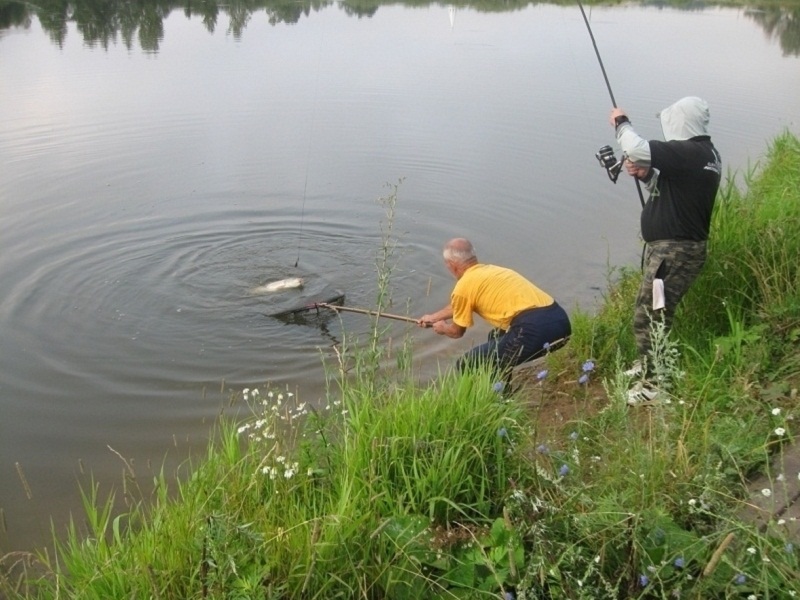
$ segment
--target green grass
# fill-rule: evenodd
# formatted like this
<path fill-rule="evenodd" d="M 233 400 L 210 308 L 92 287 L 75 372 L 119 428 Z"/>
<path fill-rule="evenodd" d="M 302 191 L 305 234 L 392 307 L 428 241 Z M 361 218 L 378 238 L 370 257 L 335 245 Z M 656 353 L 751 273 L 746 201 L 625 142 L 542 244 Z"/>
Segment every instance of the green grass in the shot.
<path fill-rule="evenodd" d="M 128 503 L 124 514 L 93 485 L 84 491 L 85 518 L 54 534 L 53 547 L 34 555 L 7 555 L 0 564 L 0 593 L 9 598 L 129 599 L 260 598 L 501 598 L 506 591 L 526 599 L 667 598 L 790 598 L 800 593 L 798 555 L 777 517 L 764 532 L 739 517 L 749 476 L 769 470 L 773 479 L 799 475 L 780 472 L 780 453 L 793 434 L 800 369 L 800 299 L 797 268 L 800 245 L 800 142 L 788 133 L 775 140 L 761 169 L 747 174 L 747 190 L 724 187 L 714 217 L 708 265 L 682 305 L 671 334 L 655 331 L 663 369 L 673 378 L 667 405 L 631 411 L 624 403 L 628 379 L 620 373 L 635 353 L 630 324 L 638 276 L 632 268 L 612 271 L 604 303 L 594 315 L 575 310 L 570 345 L 547 358 L 547 378 L 535 383 L 533 395 L 504 397 L 488 373 L 461 376 L 445 371 L 433 382 L 418 382 L 413 373 L 413 349 L 408 339 L 390 357 L 379 322 L 365 341 L 345 339 L 334 364 L 326 364 L 329 382 L 326 406 L 299 405 L 287 390 L 241 390 L 230 402 L 248 404 L 253 416 L 241 422 L 222 417 L 205 457 L 174 482 L 162 473 L 156 479 L 154 496 Z M 398 187 L 384 201 L 389 222 L 376 262 L 379 273 L 378 305 L 390 303 L 391 227 Z M 549 420 L 529 407 L 547 395 L 548 401 L 567 396 L 581 407 L 580 419 L 544 432 Z M 592 375 L 584 385 L 576 384 L 576 372 Z"/>

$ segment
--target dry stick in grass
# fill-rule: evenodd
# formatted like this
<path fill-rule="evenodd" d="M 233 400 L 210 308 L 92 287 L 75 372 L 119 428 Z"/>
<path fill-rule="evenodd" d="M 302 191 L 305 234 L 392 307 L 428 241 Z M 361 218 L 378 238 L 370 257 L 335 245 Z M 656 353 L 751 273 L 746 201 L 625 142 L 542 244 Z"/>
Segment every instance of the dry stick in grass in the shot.
<path fill-rule="evenodd" d="M 725 538 L 713 554 L 710 560 L 703 571 L 703 576 L 707 577 L 711 575 L 715 569 L 725 550 L 731 543 L 734 537 L 734 533 L 730 532 Z"/>
<path fill-rule="evenodd" d="M 316 553 L 317 543 L 320 537 L 321 529 L 319 520 L 315 520 L 310 540 L 310 547 L 311 555 L 310 564 L 302 587 L 301 594 L 305 594 L 315 567 L 317 557 Z"/>
<path fill-rule="evenodd" d="M 21 466 L 19 462 L 15 462 L 15 466 L 22 484 L 28 500 L 32 500 L 32 493 L 25 476 Z"/>

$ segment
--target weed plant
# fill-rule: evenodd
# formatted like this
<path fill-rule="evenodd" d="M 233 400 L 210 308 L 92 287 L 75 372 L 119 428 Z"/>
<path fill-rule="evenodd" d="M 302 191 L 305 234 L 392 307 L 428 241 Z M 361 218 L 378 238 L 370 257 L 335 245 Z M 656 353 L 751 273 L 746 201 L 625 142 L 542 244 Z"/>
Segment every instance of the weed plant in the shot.
<path fill-rule="evenodd" d="M 175 484 L 159 475 L 154 498 L 131 503 L 125 514 L 115 514 L 113 496 L 103 500 L 96 485 L 85 491 L 85 519 L 54 535 L 54 548 L 32 555 L 7 555 L 2 562 L 0 589 L 8 598 L 162 599 L 349 598 L 378 599 L 479 598 L 558 599 L 672 598 L 795 598 L 800 592 L 796 521 L 772 511 L 800 475 L 784 469 L 783 453 L 794 434 L 800 363 L 800 300 L 796 265 L 800 241 L 800 144 L 788 133 L 774 142 L 762 169 L 748 174 L 746 192 L 727 185 L 715 212 L 707 267 L 682 305 L 671 333 L 654 326 L 654 363 L 665 386 L 662 404 L 644 408 L 628 408 L 624 395 L 632 380 L 622 372 L 635 353 L 630 325 L 638 275 L 634 269 L 613 271 L 603 304 L 594 315 L 573 311 L 573 335 L 567 347 L 548 356 L 534 377 L 533 392 L 508 395 L 487 371 L 461 375 L 445 368 L 432 383 L 415 377 L 410 335 L 391 359 L 385 326 L 375 317 L 366 341 L 346 335 L 333 360 L 324 359 L 330 385 L 322 403 L 303 403 L 287 389 L 240 390 L 231 401 L 248 405 L 252 416 L 241 422 L 223 416 L 204 459 Z M 391 303 L 391 267 L 395 246 L 389 224 L 378 257 L 378 312 Z M 575 419 L 561 426 L 548 425 L 547 404 L 568 396 L 580 409 Z M 382 200 L 391 224 L 398 187 Z M 757 474 L 769 475 L 752 491 L 747 480 Z"/>

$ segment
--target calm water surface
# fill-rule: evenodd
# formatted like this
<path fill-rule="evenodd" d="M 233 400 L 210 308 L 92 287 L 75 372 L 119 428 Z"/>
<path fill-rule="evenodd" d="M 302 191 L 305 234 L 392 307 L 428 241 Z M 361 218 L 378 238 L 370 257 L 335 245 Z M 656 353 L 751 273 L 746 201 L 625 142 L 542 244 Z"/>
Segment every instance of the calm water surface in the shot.
<path fill-rule="evenodd" d="M 235 36 L 224 13 L 211 33 L 200 20 L 176 9 L 165 18 L 157 50 L 116 42 L 107 46 L 87 44 L 73 22 L 61 44 L 53 43 L 35 16 L 27 26 L 0 30 L 0 282 L 0 550 L 28 549 L 48 542 L 50 516 L 61 532 L 70 512 L 80 514 L 79 485 L 91 471 L 106 491 L 122 482 L 123 456 L 148 481 L 148 463 L 171 472 L 196 448 L 203 448 L 211 425 L 233 391 L 273 382 L 314 403 L 324 394 L 320 356 L 341 338 L 341 324 L 333 318 L 288 325 L 263 314 L 316 300 L 334 289 L 344 290 L 350 306 L 372 307 L 376 294 L 375 259 L 387 218 L 379 202 L 401 178 L 394 229 L 400 237 L 393 280 L 394 312 L 421 314 L 441 307 L 452 283 L 440 261 L 440 245 L 455 234 L 472 237 L 483 260 L 517 268 L 556 296 L 564 306 L 591 309 L 605 283 L 608 265 L 635 264 L 638 259 L 638 197 L 629 178 L 613 186 L 593 157 L 599 147 L 614 140 L 607 122 L 610 100 L 579 9 L 540 5 L 501 14 L 431 7 L 382 6 L 370 18 L 357 18 L 334 6 L 304 16 L 295 24 L 272 24 L 258 11 Z M 615 95 L 644 136 L 659 137 L 655 112 L 683 95 L 703 95 L 712 106 L 712 133 L 728 169 L 743 169 L 759 159 L 771 138 L 800 121 L 800 62 L 796 51 L 742 10 L 710 8 L 692 11 L 629 6 L 592 9 L 592 25 Z M 487 331 L 482 327 L 458 342 L 413 329 L 421 373 L 433 373 Z M 255 285 L 290 276 L 306 277 L 307 288 L 266 297 L 249 293 Z M 344 315 L 344 326 L 354 332 L 367 330 L 365 317 Z"/>

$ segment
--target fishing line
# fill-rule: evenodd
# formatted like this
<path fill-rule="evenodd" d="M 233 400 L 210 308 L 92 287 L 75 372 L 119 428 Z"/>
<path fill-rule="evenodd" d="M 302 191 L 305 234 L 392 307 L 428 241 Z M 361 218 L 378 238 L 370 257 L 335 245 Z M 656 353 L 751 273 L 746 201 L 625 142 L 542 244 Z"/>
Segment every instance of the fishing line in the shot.
<path fill-rule="evenodd" d="M 324 28 L 320 38 L 318 58 L 314 88 L 314 96 L 312 106 L 312 115 L 307 152 L 305 180 L 304 185 L 301 214 L 300 230 L 298 234 L 297 256 L 294 264 L 294 268 L 298 267 L 304 227 L 305 206 L 307 195 L 307 190 L 310 168 L 310 159 L 314 135 L 317 107 L 318 92 L 320 75 L 320 68 L 322 56 L 322 50 L 324 38 Z"/>
<path fill-rule="evenodd" d="M 603 75 L 608 92 L 610 96 L 613 108 L 618 108 L 600 53 L 591 27 L 583 6 L 581 0 L 576 0 L 581 12 L 582 16 L 590 37 L 597 58 Z M 639 180 L 634 177 L 634 180 L 641 205 L 644 207 L 644 199 Z"/>

